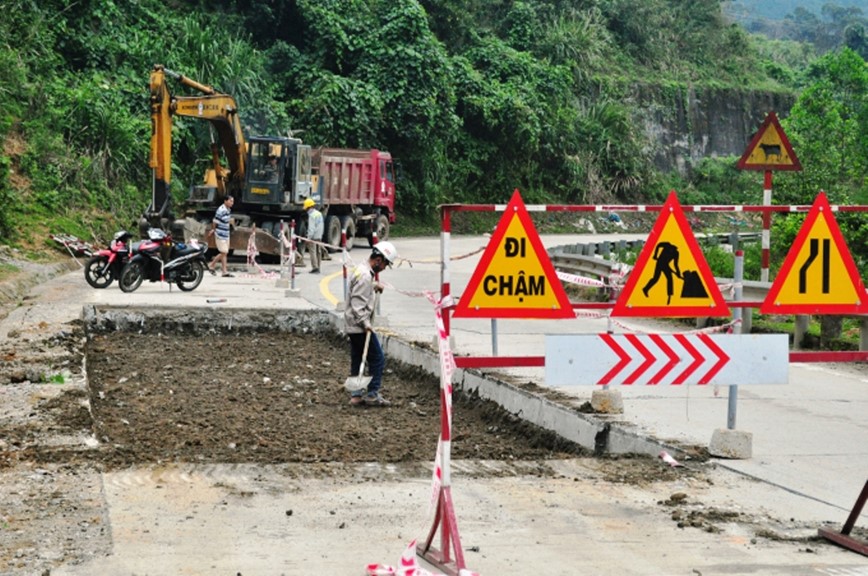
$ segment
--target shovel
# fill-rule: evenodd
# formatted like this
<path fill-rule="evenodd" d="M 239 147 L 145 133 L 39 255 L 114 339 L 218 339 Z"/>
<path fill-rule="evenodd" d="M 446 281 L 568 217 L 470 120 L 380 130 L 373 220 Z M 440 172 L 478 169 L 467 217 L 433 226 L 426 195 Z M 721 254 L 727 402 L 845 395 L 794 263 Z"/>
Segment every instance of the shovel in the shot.
<path fill-rule="evenodd" d="M 372 378 L 370 376 L 366 377 L 364 375 L 365 366 L 372 330 L 368 330 L 366 334 L 361 363 L 360 366 L 358 376 L 351 376 L 347 378 L 344 384 L 345 389 L 350 392 L 356 392 L 363 389 L 366 389 Z M 371 312 L 371 321 L 373 321 L 373 317 L 376 312 L 379 295 L 379 292 L 374 292 L 373 304 Z"/>
<path fill-rule="evenodd" d="M 371 380 L 371 376 L 363 376 L 365 367 L 365 363 L 372 331 L 367 331 L 363 351 L 363 353 L 358 376 L 351 376 L 347 378 L 344 384 L 345 389 L 351 392 L 355 392 L 364 389 L 366 389 Z"/>

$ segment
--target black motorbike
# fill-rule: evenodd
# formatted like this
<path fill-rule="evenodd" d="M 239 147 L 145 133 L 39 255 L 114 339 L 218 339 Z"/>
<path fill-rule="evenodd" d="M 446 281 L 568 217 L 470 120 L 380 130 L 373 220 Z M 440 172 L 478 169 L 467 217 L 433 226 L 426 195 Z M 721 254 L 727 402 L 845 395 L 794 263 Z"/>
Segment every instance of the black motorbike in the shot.
<path fill-rule="evenodd" d="M 145 281 L 174 283 L 183 291 L 191 291 L 198 287 L 204 277 L 205 267 L 205 252 L 207 247 L 194 241 L 189 244 L 175 243 L 169 234 L 160 229 L 154 228 L 148 230 L 148 239 L 133 245 L 131 257 L 120 274 L 119 283 L 121 290 L 125 292 L 133 292 Z"/>
<path fill-rule="evenodd" d="M 84 271 L 87 283 L 94 288 L 107 288 L 114 280 L 119 278 L 123 269 L 129 258 L 131 234 L 124 229 L 115 233 L 108 248 L 102 249 L 88 259 Z"/>

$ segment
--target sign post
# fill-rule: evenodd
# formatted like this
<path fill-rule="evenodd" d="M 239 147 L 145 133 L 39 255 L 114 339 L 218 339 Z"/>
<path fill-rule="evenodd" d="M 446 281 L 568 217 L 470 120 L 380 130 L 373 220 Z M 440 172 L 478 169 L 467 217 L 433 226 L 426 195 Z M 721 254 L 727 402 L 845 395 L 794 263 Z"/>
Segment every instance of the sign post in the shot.
<path fill-rule="evenodd" d="M 801 166 L 784 131 L 781 126 L 774 111 L 767 115 L 765 120 L 751 141 L 742 157 L 737 164 L 737 169 L 748 170 L 763 170 L 764 174 L 763 206 L 772 206 L 772 170 L 790 170 L 801 171 Z M 761 281 L 767 282 L 769 278 L 771 211 L 764 211 L 763 215 Z"/>

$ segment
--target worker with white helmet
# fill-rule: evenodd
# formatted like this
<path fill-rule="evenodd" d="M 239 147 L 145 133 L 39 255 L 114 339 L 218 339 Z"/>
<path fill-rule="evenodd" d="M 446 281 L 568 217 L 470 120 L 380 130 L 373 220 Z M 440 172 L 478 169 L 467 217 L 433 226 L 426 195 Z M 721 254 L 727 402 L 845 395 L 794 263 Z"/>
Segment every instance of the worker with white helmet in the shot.
<path fill-rule="evenodd" d="M 307 198 L 302 205 L 308 216 L 307 229 L 307 239 L 314 241 L 308 243 L 308 251 L 310 255 L 311 267 L 310 272 L 314 274 L 320 273 L 320 246 L 314 242 L 321 242 L 324 231 L 323 217 L 321 212 L 317 210 L 315 201 L 311 198 Z"/>
<path fill-rule="evenodd" d="M 394 263 L 397 258 L 397 251 L 393 244 L 387 241 L 379 241 L 373 248 L 369 258 L 355 267 L 349 277 L 348 295 L 344 311 L 345 331 L 350 341 L 351 351 L 351 377 L 358 377 L 367 340 L 367 354 L 365 359 L 370 371 L 371 380 L 367 387 L 352 393 L 350 404 L 357 406 L 374 406 L 383 407 L 391 404 L 380 393 L 385 362 L 385 356 L 376 334 L 373 330 L 372 323 L 375 306 L 375 293 L 382 293 L 383 286 L 376 280 L 376 276 Z"/>

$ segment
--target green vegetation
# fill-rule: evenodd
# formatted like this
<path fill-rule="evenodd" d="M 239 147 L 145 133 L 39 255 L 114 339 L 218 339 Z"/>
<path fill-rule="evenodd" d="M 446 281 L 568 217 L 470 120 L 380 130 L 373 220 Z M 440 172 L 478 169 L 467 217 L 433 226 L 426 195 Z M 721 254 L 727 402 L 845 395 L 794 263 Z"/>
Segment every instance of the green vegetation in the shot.
<path fill-rule="evenodd" d="M 868 19 L 863 11 L 864 0 L 840 0 L 829 2 L 822 0 L 780 0 L 774 3 L 761 3 L 744 0 L 728 0 L 723 3 L 723 9 L 726 14 L 746 27 L 750 32 L 765 35 L 771 38 L 792 40 L 811 44 L 822 53 L 847 47 L 857 52 L 864 58 L 868 57 Z"/>
<path fill-rule="evenodd" d="M 756 38 L 726 20 L 717 1 L 593 0 L 296 0 L 274 3 L 234 0 L 118 3 L 114 0 L 6 0 L 0 30 L 0 242 L 26 248 L 45 246 L 47 231 L 64 232 L 103 243 L 120 227 L 128 227 L 150 201 L 148 73 L 156 62 L 234 95 L 249 134 L 283 134 L 292 129 L 313 146 L 377 147 L 390 150 L 401 164 L 399 210 L 408 230 L 422 230 L 436 221 L 436 205 L 446 202 L 504 202 L 517 186 L 527 202 L 596 203 L 659 201 L 674 187 L 684 202 L 736 203 L 748 200 L 759 175 L 735 171 L 733 158 L 708 159 L 691 168 L 689 179 L 658 173 L 652 161 L 653 144 L 635 127 L 643 122 L 635 103 L 638 90 L 676 101 L 689 91 L 732 88 L 803 94 L 785 126 L 807 170 L 776 179 L 776 197 L 809 202 L 821 186 L 834 202 L 866 200 L 866 144 L 865 65 L 858 51 L 831 51 L 818 60 L 808 44 Z M 178 119 L 173 141 L 173 196 L 180 203 L 189 185 L 200 178 L 201 160 L 209 155 L 207 123 Z M 863 247 L 867 231 L 856 221 L 845 225 Z"/>

